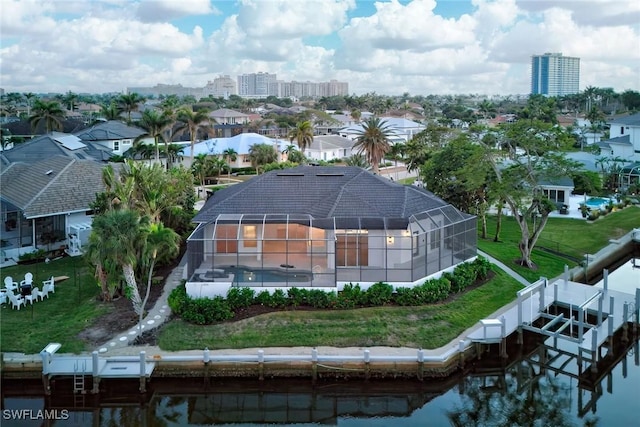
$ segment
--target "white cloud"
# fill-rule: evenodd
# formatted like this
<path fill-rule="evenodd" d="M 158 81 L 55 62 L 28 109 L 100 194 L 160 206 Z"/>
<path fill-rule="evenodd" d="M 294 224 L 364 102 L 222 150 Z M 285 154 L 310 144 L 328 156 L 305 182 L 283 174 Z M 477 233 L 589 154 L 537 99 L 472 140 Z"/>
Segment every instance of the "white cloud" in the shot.
<path fill-rule="evenodd" d="M 474 93 L 527 93 L 529 89 L 529 67 L 531 55 L 552 51 L 581 58 L 581 88 L 588 86 L 640 89 L 640 3 L 636 0 L 468 0 L 473 8 L 466 14 L 452 19 L 436 14 L 436 0 L 382 0 L 364 5 L 353 0 L 241 0 L 217 4 L 208 0 L 64 0 L 0 0 L 0 84 L 6 91 L 63 92 L 70 90 L 81 92 L 119 91 L 128 86 L 152 86 L 158 83 L 177 83 L 193 87 L 202 86 L 218 74 L 237 74 L 263 71 L 277 74 L 280 80 L 325 81 L 333 78 L 349 82 L 351 94 L 372 91 L 385 94 Z M 216 4 L 227 16 L 221 16 Z"/>
<path fill-rule="evenodd" d="M 211 5 L 210 0 L 141 0 L 138 7 L 136 14 L 142 20 L 148 22 L 157 22 L 174 19 L 186 16 L 216 14 L 220 14 L 219 10 Z"/>
<path fill-rule="evenodd" d="M 264 1 L 258 0 L 240 0 L 240 6 L 237 19 L 237 24 L 248 37 L 265 38 L 298 38 L 310 35 L 325 35 L 340 29 L 345 22 L 347 11 L 355 7 L 355 0 L 307 0 L 303 1 L 277 0 Z"/>

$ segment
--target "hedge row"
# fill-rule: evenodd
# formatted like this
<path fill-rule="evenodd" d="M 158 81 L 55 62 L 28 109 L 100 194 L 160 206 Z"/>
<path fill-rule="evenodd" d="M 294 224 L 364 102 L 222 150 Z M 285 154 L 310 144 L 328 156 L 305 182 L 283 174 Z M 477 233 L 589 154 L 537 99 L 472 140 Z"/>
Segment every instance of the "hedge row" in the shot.
<path fill-rule="evenodd" d="M 168 299 L 168 303 L 174 313 L 188 322 L 202 325 L 232 319 L 236 311 L 254 304 L 277 308 L 304 306 L 327 309 L 346 309 L 379 306 L 387 304 L 395 304 L 403 306 L 417 306 L 442 301 L 451 295 L 462 291 L 475 282 L 486 278 L 490 268 L 490 262 L 479 256 L 475 261 L 457 266 L 453 273 L 444 273 L 439 279 L 429 279 L 422 284 L 412 288 L 400 287 L 394 293 L 392 285 L 378 281 L 366 290 L 362 290 L 358 284 L 347 284 L 341 292 L 325 292 L 321 290 L 302 288 L 289 288 L 286 292 L 280 288 L 272 294 L 265 290 L 258 293 L 252 288 L 234 287 L 229 290 L 226 298 L 221 297 L 192 299 L 187 294 L 184 284 L 173 290 Z"/>

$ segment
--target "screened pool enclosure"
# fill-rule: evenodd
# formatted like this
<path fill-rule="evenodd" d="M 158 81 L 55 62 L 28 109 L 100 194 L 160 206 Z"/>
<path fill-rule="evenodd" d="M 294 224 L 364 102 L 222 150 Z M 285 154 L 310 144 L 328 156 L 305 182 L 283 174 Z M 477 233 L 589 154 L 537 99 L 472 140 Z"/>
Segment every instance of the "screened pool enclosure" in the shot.
<path fill-rule="evenodd" d="M 305 214 L 220 214 L 211 222 L 199 224 L 188 240 L 187 281 L 191 283 L 226 283 L 232 286 L 283 287 L 335 287 L 341 283 L 371 283 L 382 281 L 400 286 L 409 285 L 476 256 L 476 217 L 459 212 L 449 204 L 403 218 L 339 217 L 317 219 Z"/>

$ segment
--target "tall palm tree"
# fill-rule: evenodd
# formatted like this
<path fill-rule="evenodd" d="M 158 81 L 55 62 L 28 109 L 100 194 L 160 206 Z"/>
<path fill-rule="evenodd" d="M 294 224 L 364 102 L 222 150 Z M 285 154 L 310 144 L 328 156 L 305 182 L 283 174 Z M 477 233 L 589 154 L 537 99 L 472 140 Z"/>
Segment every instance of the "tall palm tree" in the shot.
<path fill-rule="evenodd" d="M 69 111 L 73 112 L 77 104 L 78 96 L 78 95 L 70 91 L 69 91 L 63 96 L 63 100 Z"/>
<path fill-rule="evenodd" d="M 33 104 L 33 99 L 37 97 L 36 96 L 35 94 L 31 92 L 28 92 L 23 94 L 27 102 L 27 116 L 30 116 L 31 114 L 31 108 Z"/>
<path fill-rule="evenodd" d="M 64 112 L 59 103 L 55 101 L 48 101 L 36 100 L 33 110 L 33 114 L 28 119 L 32 129 L 34 132 L 43 121 L 45 125 L 46 133 L 50 133 L 53 130 L 62 130 L 63 127 L 62 122 L 64 119 Z"/>
<path fill-rule="evenodd" d="M 143 112 L 139 126 L 147 131 L 146 133 L 138 137 L 134 142 L 134 143 L 145 137 L 150 136 L 154 138 L 155 154 L 156 163 L 160 163 L 159 154 L 159 140 L 161 139 L 165 144 L 166 147 L 168 144 L 163 134 L 165 130 L 171 123 L 171 119 L 165 116 L 166 115 L 155 110 L 147 110 Z"/>
<path fill-rule="evenodd" d="M 308 121 L 299 122 L 294 129 L 291 130 L 288 136 L 290 141 L 293 142 L 295 141 L 303 154 L 306 148 L 312 144 L 314 135 L 314 130 L 313 126 L 311 122 L 307 120 Z"/>
<path fill-rule="evenodd" d="M 118 99 L 118 104 L 122 111 L 127 112 L 127 120 L 129 124 L 131 121 L 131 111 L 137 111 L 140 103 L 144 102 L 144 98 L 136 93 L 135 92 L 128 94 L 122 94 Z"/>
<path fill-rule="evenodd" d="M 236 161 L 237 159 L 238 153 L 232 148 L 227 148 L 222 153 L 227 162 L 228 179 L 230 179 L 230 175 L 232 167 L 231 168 L 231 163 Z"/>
<path fill-rule="evenodd" d="M 366 159 L 372 166 L 373 173 L 379 174 L 379 163 L 390 149 L 389 139 L 392 131 L 386 121 L 382 121 L 378 118 L 373 117 L 366 120 L 362 125 L 363 129 L 358 132 L 358 136 L 354 144 L 354 148 L 358 149 L 358 153 L 364 154 Z"/>
<path fill-rule="evenodd" d="M 199 110 L 195 112 L 190 108 L 186 107 L 179 110 L 177 118 L 183 123 L 176 128 L 176 133 L 180 133 L 188 131 L 190 136 L 190 143 L 191 151 L 190 160 L 192 165 L 194 159 L 194 146 L 199 130 L 211 130 L 211 119 L 208 114 L 209 114 L 209 110 Z"/>
<path fill-rule="evenodd" d="M 205 183 L 205 179 L 209 174 L 212 168 L 211 165 L 211 158 L 205 154 L 201 153 L 196 156 L 191 166 L 191 170 L 195 177 L 199 180 L 201 188 L 204 190 Z"/>

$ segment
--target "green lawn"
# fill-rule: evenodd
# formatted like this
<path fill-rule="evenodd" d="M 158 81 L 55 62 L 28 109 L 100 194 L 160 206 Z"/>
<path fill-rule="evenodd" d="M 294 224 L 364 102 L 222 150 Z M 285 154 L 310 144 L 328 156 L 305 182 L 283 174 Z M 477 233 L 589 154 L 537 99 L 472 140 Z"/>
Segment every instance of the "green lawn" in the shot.
<path fill-rule="evenodd" d="M 295 311 L 275 312 L 240 321 L 203 326 L 194 325 L 178 320 L 173 321 L 162 328 L 158 345 L 164 350 L 211 349 L 290 346 L 335 346 L 339 347 L 362 346 L 404 346 L 431 349 L 445 345 L 465 330 L 514 299 L 517 291 L 523 287 L 501 271 L 497 269 L 495 278 L 481 287 L 459 296 L 453 302 L 415 307 L 380 307 L 351 310 Z"/>
<path fill-rule="evenodd" d="M 60 342 L 62 346 L 60 351 L 75 353 L 86 350 L 83 342 L 77 338 L 78 333 L 93 323 L 98 316 L 106 312 L 109 307 L 98 302 L 96 298 L 99 294 L 99 288 L 95 283 L 91 269 L 86 265 L 81 257 L 67 257 L 47 263 L 7 267 L 0 269 L 0 277 L 3 281 L 5 276 L 11 276 L 16 283 L 24 279 L 24 273 L 31 272 L 34 276 L 34 286 L 42 287 L 42 281 L 52 276 L 66 276 L 70 278 L 55 285 L 56 294 L 49 294 L 49 298 L 22 307 L 19 311 L 11 308 L 10 302 L 0 307 L 0 352 L 11 352 L 38 353 L 50 342 Z"/>
<path fill-rule="evenodd" d="M 584 254 L 596 252 L 608 244 L 609 240 L 619 238 L 635 228 L 640 227 L 640 207 L 632 206 L 610 214 L 593 222 L 576 219 L 560 218 L 550 218 L 543 231 L 536 247 L 543 247 L 566 254 L 573 258 L 583 259 Z M 501 242 L 493 242 L 493 234 L 495 230 L 495 217 L 488 216 L 488 240 L 479 239 L 478 244 L 479 249 L 495 257 L 514 269 L 528 280 L 535 281 L 541 276 L 551 278 L 562 274 L 565 264 L 572 267 L 578 264 L 569 258 L 558 257 L 539 249 L 534 249 L 532 259 L 539 269 L 534 271 L 514 265 L 513 261 L 519 258 L 518 242 L 520 238 L 520 230 L 514 218 L 503 216 Z"/>

